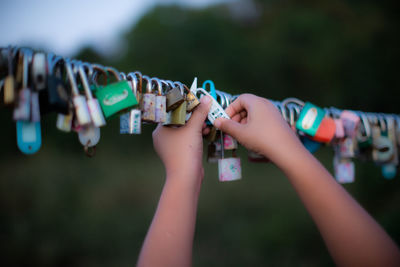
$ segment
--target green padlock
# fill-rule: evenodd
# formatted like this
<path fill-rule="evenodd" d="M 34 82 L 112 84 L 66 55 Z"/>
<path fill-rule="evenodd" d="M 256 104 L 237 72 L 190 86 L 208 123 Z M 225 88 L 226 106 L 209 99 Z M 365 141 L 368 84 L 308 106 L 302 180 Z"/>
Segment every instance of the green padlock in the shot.
<path fill-rule="evenodd" d="M 118 81 L 120 82 L 113 83 L 103 87 L 95 91 L 96 98 L 99 100 L 102 110 L 104 114 L 107 119 L 114 115 L 124 111 L 133 107 L 138 104 L 136 97 L 133 93 L 127 81 Z"/>
<path fill-rule="evenodd" d="M 308 102 L 306 102 L 302 110 L 301 110 L 299 118 L 296 124 L 296 128 L 301 131 L 311 136 L 315 136 L 316 133 L 325 115 L 325 111 L 322 109 Z"/>

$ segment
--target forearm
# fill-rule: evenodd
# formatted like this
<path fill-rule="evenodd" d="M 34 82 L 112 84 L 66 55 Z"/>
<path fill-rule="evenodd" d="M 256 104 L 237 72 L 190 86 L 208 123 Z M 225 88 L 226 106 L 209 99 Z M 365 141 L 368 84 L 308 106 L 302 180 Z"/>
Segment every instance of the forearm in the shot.
<path fill-rule="evenodd" d="M 324 167 L 300 144 L 300 146 L 295 146 L 291 154 L 287 156 L 286 163 L 281 164 L 280 168 L 283 170 L 294 187 L 311 216 L 315 222 L 336 264 L 340 266 L 399 266 L 400 262 L 400 255 L 397 246 L 385 232 L 365 210 L 338 184 Z"/>
<path fill-rule="evenodd" d="M 196 185 L 190 182 L 185 182 L 190 178 L 186 177 L 173 177 L 174 179 L 167 178 L 162 192 L 156 212 L 140 253 L 138 262 L 138 266 L 149 266 L 153 267 L 160 266 L 191 266 L 192 247 L 195 225 L 197 206 L 200 184 Z"/>

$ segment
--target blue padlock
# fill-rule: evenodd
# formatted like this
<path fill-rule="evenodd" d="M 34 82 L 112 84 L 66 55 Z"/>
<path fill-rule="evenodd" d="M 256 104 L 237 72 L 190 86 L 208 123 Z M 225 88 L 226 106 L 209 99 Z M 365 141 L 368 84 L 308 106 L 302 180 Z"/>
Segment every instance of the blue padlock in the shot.
<path fill-rule="evenodd" d="M 214 81 L 208 80 L 207 80 L 203 82 L 202 88 L 207 91 L 208 91 L 211 96 L 216 100 L 217 100 L 217 96 L 215 86 L 213 82 Z M 211 126 L 212 124 L 207 118 L 206 124 Z M 207 84 L 209 84 L 210 90 L 207 90 Z"/>

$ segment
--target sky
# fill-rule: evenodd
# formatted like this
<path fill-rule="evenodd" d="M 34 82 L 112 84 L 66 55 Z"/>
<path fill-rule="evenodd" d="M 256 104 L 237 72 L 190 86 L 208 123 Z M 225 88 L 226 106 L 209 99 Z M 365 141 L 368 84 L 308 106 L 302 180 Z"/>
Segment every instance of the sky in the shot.
<path fill-rule="evenodd" d="M 65 56 L 70 56 L 76 53 L 82 46 L 91 45 L 104 54 L 110 54 L 118 49 L 119 38 L 131 25 L 139 20 L 146 12 L 157 4 L 169 4 L 173 3 L 198 8 L 231 0 L 116 0 L 112 1 L 86 0 L 9 0 L 0 0 L 0 8 L 1 12 L 0 21 L 0 46 L 21 45 L 29 46 L 36 49 L 41 48 Z"/>

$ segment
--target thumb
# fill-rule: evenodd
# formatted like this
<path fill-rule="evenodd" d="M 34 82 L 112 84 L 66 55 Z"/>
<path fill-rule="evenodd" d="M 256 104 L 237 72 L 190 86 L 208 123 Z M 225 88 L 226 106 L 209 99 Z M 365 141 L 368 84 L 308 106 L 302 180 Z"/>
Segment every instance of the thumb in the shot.
<path fill-rule="evenodd" d="M 241 131 L 243 131 L 243 125 L 238 122 L 234 121 L 234 120 L 222 118 L 219 118 L 214 121 L 214 126 L 218 129 L 230 135 L 236 139 L 238 139 L 237 137 L 239 136 Z"/>
<path fill-rule="evenodd" d="M 201 129 L 205 120 L 206 119 L 211 106 L 211 100 L 209 96 L 203 96 L 200 101 L 200 105 L 194 110 L 187 124 L 192 125 L 197 125 L 193 127 L 196 127 L 200 129 Z"/>

